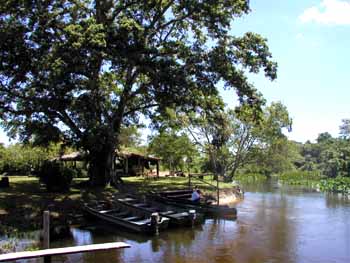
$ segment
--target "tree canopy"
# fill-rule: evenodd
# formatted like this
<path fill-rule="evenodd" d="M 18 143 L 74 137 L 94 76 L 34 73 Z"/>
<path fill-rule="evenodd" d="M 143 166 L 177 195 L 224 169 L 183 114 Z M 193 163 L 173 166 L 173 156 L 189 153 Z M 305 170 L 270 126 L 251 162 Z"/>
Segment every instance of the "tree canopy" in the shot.
<path fill-rule="evenodd" d="M 0 43 L 0 109 L 1 125 L 13 136 L 19 135 L 22 141 L 36 140 L 42 143 L 61 140 L 89 152 L 90 176 L 96 184 L 105 184 L 111 172 L 114 152 L 119 143 L 119 136 L 123 127 L 139 123 L 142 115 L 152 119 L 155 128 L 168 107 L 185 112 L 194 111 L 203 106 L 208 99 L 218 96 L 217 83 L 223 83 L 225 88 L 235 90 L 241 103 L 252 105 L 261 103 L 255 89 L 248 81 L 246 72 L 258 73 L 261 68 L 271 80 L 276 78 L 276 64 L 271 59 L 266 40 L 257 34 L 249 32 L 239 37 L 229 34 L 233 20 L 249 12 L 249 0 L 239 0 L 155 0 L 145 1 L 123 0 L 68 1 L 64 0 L 25 1 L 5 0 L 0 7 L 0 33 L 2 39 Z"/>

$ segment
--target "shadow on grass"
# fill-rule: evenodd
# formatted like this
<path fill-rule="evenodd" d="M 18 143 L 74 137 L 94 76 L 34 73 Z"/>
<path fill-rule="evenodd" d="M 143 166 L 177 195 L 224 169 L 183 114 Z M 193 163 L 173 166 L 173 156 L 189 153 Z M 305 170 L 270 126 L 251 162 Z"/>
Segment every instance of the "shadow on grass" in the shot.
<path fill-rule="evenodd" d="M 19 178 L 10 178 L 10 188 L 1 189 L 0 196 L 0 235 L 11 234 L 18 232 L 38 230 L 42 228 L 42 216 L 44 210 L 51 210 L 51 224 L 56 225 L 73 224 L 75 219 L 79 217 L 82 213 L 81 209 L 82 203 L 92 199 L 105 199 L 110 198 L 117 189 L 111 188 L 100 189 L 96 188 L 77 188 L 77 182 L 74 182 L 69 192 L 60 193 L 49 193 L 44 186 L 40 184 L 38 179 L 25 177 Z"/>
<path fill-rule="evenodd" d="M 123 194 L 129 193 L 134 194 L 141 194 L 146 193 L 152 190 L 156 191 L 188 188 L 188 178 L 181 177 L 167 178 L 163 177 L 156 179 L 148 179 L 141 177 L 132 177 L 123 179 L 125 183 L 117 186 L 117 189 L 113 187 L 99 188 L 92 188 L 83 183 L 85 179 L 75 179 L 71 188 L 68 192 L 62 193 L 51 193 L 47 192 L 44 186 L 40 184 L 38 178 L 21 176 L 22 177 L 10 177 L 10 188 L 0 190 L 0 235 L 16 232 L 20 232 L 38 230 L 42 228 L 42 215 L 44 210 L 50 210 L 52 217 L 52 224 L 76 224 L 81 219 L 82 211 L 82 204 L 91 200 L 108 200 L 112 199 L 113 195 L 118 193 Z M 205 192 L 209 193 L 213 193 L 213 187 L 198 181 L 192 183 Z"/>

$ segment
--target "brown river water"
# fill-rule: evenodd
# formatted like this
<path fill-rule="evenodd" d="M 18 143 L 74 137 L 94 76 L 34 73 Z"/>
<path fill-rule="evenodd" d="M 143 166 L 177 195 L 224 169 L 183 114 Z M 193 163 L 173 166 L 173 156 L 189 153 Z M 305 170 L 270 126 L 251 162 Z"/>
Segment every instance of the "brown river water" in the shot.
<path fill-rule="evenodd" d="M 237 220 L 223 219 L 207 219 L 203 225 L 193 228 L 186 228 L 172 229 L 155 237 L 144 237 L 119 231 L 112 226 L 100 225 L 93 225 L 82 228 L 71 228 L 72 238 L 52 243 L 52 247 L 56 247 L 97 243 L 121 241 L 128 243 L 132 247 L 125 249 L 54 257 L 52 262 L 96 262 L 101 263 L 108 262 L 189 262 L 193 263 L 218 262 L 272 263 L 277 262 L 350 262 L 350 200 L 344 196 L 319 193 L 311 190 L 294 187 L 282 186 L 275 182 L 265 183 L 245 186 L 245 200 L 237 204 L 238 216 Z M 33 259 L 19 262 L 42 262 L 42 259 Z"/>

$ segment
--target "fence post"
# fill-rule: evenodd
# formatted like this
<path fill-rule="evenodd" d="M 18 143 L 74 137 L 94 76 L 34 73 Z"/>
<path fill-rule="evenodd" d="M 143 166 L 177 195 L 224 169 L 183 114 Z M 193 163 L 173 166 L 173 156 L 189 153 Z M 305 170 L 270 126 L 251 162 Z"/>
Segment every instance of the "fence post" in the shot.
<path fill-rule="evenodd" d="M 188 187 L 191 188 L 191 175 L 189 172 L 188 177 Z"/>
<path fill-rule="evenodd" d="M 50 212 L 48 211 L 44 211 L 43 218 L 43 241 L 44 249 L 46 249 L 50 248 Z M 44 259 L 44 263 L 51 263 L 51 256 L 45 256 Z"/>

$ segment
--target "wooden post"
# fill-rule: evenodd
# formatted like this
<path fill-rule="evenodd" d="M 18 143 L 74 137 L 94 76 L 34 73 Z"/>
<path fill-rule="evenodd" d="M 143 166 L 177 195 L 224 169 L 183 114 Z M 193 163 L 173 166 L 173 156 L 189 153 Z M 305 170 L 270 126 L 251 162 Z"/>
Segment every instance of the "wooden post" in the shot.
<path fill-rule="evenodd" d="M 128 169 L 128 158 L 126 155 L 125 160 L 125 174 L 127 177 L 129 172 Z"/>
<path fill-rule="evenodd" d="M 43 243 L 44 249 L 49 249 L 50 247 L 50 212 L 48 211 L 44 211 L 43 218 Z M 51 256 L 45 256 L 44 259 L 44 263 L 51 263 Z"/>
<path fill-rule="evenodd" d="M 188 187 L 191 188 L 191 175 L 189 172 L 188 179 Z"/>
<path fill-rule="evenodd" d="M 151 225 L 154 229 L 156 235 L 160 234 L 159 233 L 158 225 L 159 219 L 159 214 L 155 212 L 156 213 L 152 213 L 151 216 Z"/>
<path fill-rule="evenodd" d="M 157 178 L 159 178 L 159 160 L 157 160 L 156 165 L 157 174 Z"/>
<path fill-rule="evenodd" d="M 194 224 L 196 217 L 196 210 L 189 210 L 189 216 L 191 220 L 191 225 L 193 228 Z"/>
<path fill-rule="evenodd" d="M 137 162 L 137 167 L 136 176 L 141 174 L 140 173 L 141 168 L 140 170 L 141 164 L 141 157 L 138 157 Z"/>
<path fill-rule="evenodd" d="M 219 206 L 219 175 L 216 176 L 217 180 L 217 206 Z"/>
<path fill-rule="evenodd" d="M 142 159 L 141 166 L 141 171 L 143 177 L 144 175 L 144 171 L 145 161 L 146 160 Z"/>

